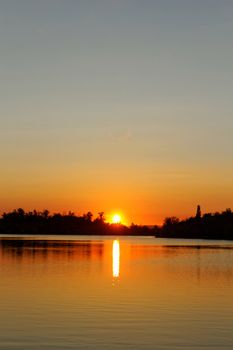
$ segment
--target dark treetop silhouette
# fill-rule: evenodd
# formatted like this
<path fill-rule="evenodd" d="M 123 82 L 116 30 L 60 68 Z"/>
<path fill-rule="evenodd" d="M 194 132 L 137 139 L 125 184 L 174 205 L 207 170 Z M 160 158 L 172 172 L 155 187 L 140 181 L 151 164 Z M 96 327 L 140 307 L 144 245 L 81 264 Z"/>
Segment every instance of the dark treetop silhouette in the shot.
<path fill-rule="evenodd" d="M 122 224 L 112 224 L 105 222 L 104 212 L 99 212 L 97 218 L 93 219 L 93 213 L 88 212 L 80 216 L 75 215 L 72 211 L 67 214 L 63 214 L 57 213 L 50 215 L 48 210 L 44 210 L 42 213 L 35 210 L 31 212 L 26 212 L 21 208 L 20 208 L 11 212 L 3 214 L 0 220 L 0 233 L 5 234 L 42 234 L 87 235 L 129 235 L 152 234 L 148 227 L 132 225 L 132 229 Z"/>
<path fill-rule="evenodd" d="M 222 212 L 213 214 L 209 213 L 202 215 L 200 206 L 198 205 L 195 217 L 190 217 L 184 220 L 180 220 L 176 217 L 169 217 L 165 219 L 162 226 L 142 226 L 131 224 L 130 228 L 121 224 L 112 224 L 105 222 L 104 213 L 100 212 L 94 220 L 93 215 L 90 211 L 81 216 L 77 216 L 72 212 L 63 215 L 59 213 L 50 215 L 48 209 L 41 212 L 35 210 L 31 212 L 26 212 L 21 208 L 8 213 L 4 213 L 0 219 L 0 234 L 53 234 L 76 235 L 153 235 L 157 237 L 176 238 L 222 239 L 233 240 L 233 213 L 230 208 Z"/>
<path fill-rule="evenodd" d="M 201 216 L 201 209 L 198 204 L 195 217 L 190 217 L 184 220 L 180 220 L 175 217 L 170 217 L 165 219 L 162 227 L 158 231 L 156 235 L 158 237 L 183 238 L 213 239 L 233 240 L 233 213 L 231 209 L 227 209 L 221 213 L 217 212 L 213 214 L 207 213 Z"/>

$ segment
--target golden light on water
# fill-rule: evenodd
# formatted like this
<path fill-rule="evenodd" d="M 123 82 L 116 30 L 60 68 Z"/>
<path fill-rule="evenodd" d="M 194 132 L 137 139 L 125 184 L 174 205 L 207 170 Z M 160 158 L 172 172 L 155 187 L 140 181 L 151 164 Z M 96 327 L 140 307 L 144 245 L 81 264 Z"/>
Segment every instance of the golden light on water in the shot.
<path fill-rule="evenodd" d="M 120 270 L 120 245 L 118 240 L 114 240 L 113 242 L 112 249 L 112 274 L 114 278 L 120 277 L 119 276 Z"/>

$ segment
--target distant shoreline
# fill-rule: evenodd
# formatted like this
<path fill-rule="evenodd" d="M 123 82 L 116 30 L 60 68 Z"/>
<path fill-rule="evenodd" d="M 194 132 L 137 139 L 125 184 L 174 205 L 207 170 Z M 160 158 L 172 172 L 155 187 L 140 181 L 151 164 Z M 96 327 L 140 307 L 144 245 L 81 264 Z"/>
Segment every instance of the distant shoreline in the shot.
<path fill-rule="evenodd" d="M 31 212 L 26 212 L 21 208 L 8 213 L 4 213 L 0 219 L 0 234 L 5 235 L 43 235 L 45 231 L 47 235 L 60 235 L 65 236 L 69 235 L 76 236 L 85 235 L 92 236 L 96 235 L 103 236 L 153 236 L 157 238 L 201 239 L 210 240 L 233 240 L 233 213 L 230 208 L 220 213 L 207 213 L 202 216 L 200 207 L 198 204 L 196 215 L 183 220 L 173 217 L 165 218 L 163 226 L 151 226 L 130 224 L 132 225 L 128 227 L 120 223 L 113 224 L 105 222 L 104 213 L 100 212 L 94 220 L 91 212 L 78 216 L 71 212 L 64 214 L 59 213 L 50 215 L 48 209 L 41 212 L 35 210 Z"/>
<path fill-rule="evenodd" d="M 194 237 L 172 236 L 174 237 L 168 236 L 156 236 L 152 234 L 129 234 L 131 233 L 126 234 L 122 233 L 114 234 L 102 234 L 98 233 L 98 234 L 94 233 L 92 234 L 82 233 L 78 234 L 72 233 L 29 233 L 31 232 L 23 233 L 6 233 L 0 232 L 0 236 L 5 236 L 14 237 L 16 238 L 22 236 L 53 236 L 61 236 L 65 238 L 66 237 L 71 236 L 76 237 L 83 236 L 87 236 L 94 237 L 92 236 L 113 237 L 149 237 L 157 239 L 164 239 L 175 240 L 177 239 L 190 241 L 188 240 L 200 240 L 211 241 L 209 240 L 218 241 L 233 241 L 233 238 L 219 238 L 203 237 L 205 236 L 199 237 Z"/>

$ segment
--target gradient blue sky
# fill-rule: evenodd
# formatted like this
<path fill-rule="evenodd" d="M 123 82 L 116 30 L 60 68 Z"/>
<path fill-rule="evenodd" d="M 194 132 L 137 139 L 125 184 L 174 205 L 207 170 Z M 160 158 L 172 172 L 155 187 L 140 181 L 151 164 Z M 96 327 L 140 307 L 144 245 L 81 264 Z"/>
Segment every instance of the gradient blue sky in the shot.
<path fill-rule="evenodd" d="M 103 209 L 108 217 L 114 211 L 121 212 L 127 223 L 160 223 L 166 215 L 186 216 L 194 213 L 196 205 L 200 203 L 204 211 L 217 211 L 233 205 L 233 1 L 197 0 L 142 0 L 104 0 L 86 1 L 70 0 L 0 0 L 0 152 L 1 156 L 0 197 L 0 211 L 19 207 L 43 209 L 47 207 L 52 211 L 74 210 L 79 213 L 91 210 L 95 213 Z"/>

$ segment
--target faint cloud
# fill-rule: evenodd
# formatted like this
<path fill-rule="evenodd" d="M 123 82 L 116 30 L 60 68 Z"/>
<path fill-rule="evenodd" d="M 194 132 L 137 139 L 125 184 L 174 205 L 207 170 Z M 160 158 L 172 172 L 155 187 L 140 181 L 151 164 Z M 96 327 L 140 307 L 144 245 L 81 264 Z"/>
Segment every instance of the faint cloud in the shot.
<path fill-rule="evenodd" d="M 130 129 L 131 128 L 115 128 L 113 129 L 108 129 L 106 132 L 108 138 L 117 142 L 127 142 L 131 141 L 133 137 L 132 132 Z"/>

